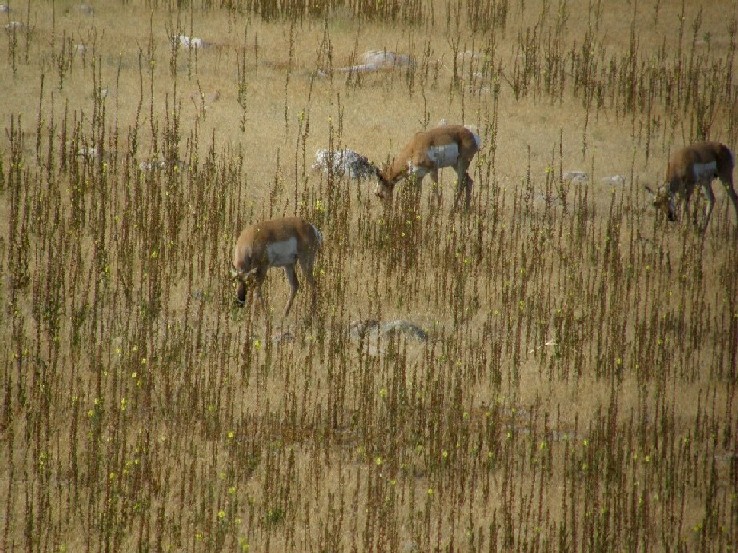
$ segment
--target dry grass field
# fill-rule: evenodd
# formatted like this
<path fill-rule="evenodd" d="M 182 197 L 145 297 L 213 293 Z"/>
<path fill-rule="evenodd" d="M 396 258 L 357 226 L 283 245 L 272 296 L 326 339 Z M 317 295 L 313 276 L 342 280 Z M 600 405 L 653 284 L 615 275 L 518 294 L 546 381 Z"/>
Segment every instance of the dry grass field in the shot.
<path fill-rule="evenodd" d="M 736 551 L 738 539 L 738 222 L 721 184 L 713 184 L 718 203 L 704 235 L 687 216 L 675 223 L 656 213 L 644 185 L 661 185 L 670 151 L 705 137 L 738 147 L 738 7 L 734 1 L 590 0 L 322 0 L 29 2 L 13 0 L 1 13 L 0 150 L 0 551 L 249 551 L 253 552 Z M 440 203 L 428 178 L 420 188 L 401 182 L 389 207 L 373 196 L 374 182 L 310 170 L 316 149 L 351 147 L 379 165 L 392 157 L 415 132 L 444 121 L 475 126 L 484 142 L 469 171 L 475 182 L 470 210 L 452 210 L 455 172 L 442 170 Z M 271 217 L 299 214 L 320 228 L 326 240 L 315 268 L 320 290 L 314 310 L 303 287 L 288 318 L 280 317 L 289 290 L 281 270 L 272 270 L 264 288 L 271 314 L 254 304 L 238 310 L 229 271 L 234 241 L 243 226 Z M 408 56 L 412 63 L 370 71 L 346 70 L 372 49 Z"/>

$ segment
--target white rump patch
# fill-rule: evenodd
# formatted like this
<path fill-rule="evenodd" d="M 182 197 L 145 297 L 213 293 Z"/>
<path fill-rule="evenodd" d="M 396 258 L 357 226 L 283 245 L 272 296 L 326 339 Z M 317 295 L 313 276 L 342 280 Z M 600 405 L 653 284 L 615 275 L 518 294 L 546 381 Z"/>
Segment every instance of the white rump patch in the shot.
<path fill-rule="evenodd" d="M 695 181 L 700 181 L 710 179 L 716 174 L 717 170 L 717 164 L 715 160 L 711 162 L 702 164 L 696 163 L 693 165 L 693 169 Z"/>
<path fill-rule="evenodd" d="M 271 243 L 266 248 L 267 253 L 270 264 L 276 267 L 295 264 L 297 256 L 297 240 L 294 236 L 286 240 Z"/>
<path fill-rule="evenodd" d="M 313 225 L 311 224 L 310 224 L 317 239 L 318 246 L 322 246 L 323 242 L 323 236 L 319 229 Z"/>
<path fill-rule="evenodd" d="M 480 137 L 476 132 L 472 131 L 472 134 L 478 151 L 482 148 L 482 142 Z"/>
<path fill-rule="evenodd" d="M 439 146 L 430 146 L 427 152 L 428 157 L 435 163 L 437 167 L 448 167 L 456 165 L 459 155 L 459 146 L 455 143 Z"/>
<path fill-rule="evenodd" d="M 428 173 L 427 169 L 421 166 L 417 166 L 413 164 L 410 160 L 407 165 L 408 165 L 408 176 L 413 177 L 420 180 Z"/>

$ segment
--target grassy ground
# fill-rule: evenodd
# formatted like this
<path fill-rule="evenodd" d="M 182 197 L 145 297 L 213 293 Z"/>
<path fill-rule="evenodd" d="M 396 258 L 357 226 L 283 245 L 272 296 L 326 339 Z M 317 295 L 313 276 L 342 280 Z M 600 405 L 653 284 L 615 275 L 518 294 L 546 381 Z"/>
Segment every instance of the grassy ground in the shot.
<path fill-rule="evenodd" d="M 298 14 L 297 2 L 161 4 L 155 2 L 11 4 L 2 24 L 21 23 L 0 38 L 0 112 L 6 132 L 0 138 L 0 337 L 0 550 L 335 551 L 630 550 L 733 551 L 738 540 L 738 416 L 735 409 L 738 350 L 737 219 L 720 184 L 713 186 L 719 201 L 704 237 L 687 221 L 668 223 L 654 212 L 643 185 L 660 185 L 669 151 L 700 138 L 738 144 L 735 3 L 496 2 L 315 2 Z M 452 212 L 453 171 L 442 171 L 443 201 L 439 206 L 429 188 L 398 184 L 391 210 L 372 197 L 373 184 L 310 171 L 316 148 L 349 146 L 380 164 L 396 153 L 414 132 L 443 120 L 476 126 L 485 146 L 473 160 L 474 196 L 469 212 Z M 228 270 L 234 239 L 244 224 L 295 212 L 315 223 L 326 237 L 318 264 L 319 304 L 314 312 L 302 290 L 287 321 L 279 317 L 289 289 L 277 270 L 264 286 L 272 313 L 235 308 Z M 342 72 L 371 48 L 409 54 L 414 65 L 370 73 Z M 366 320 L 405 322 L 396 332 L 357 331 Z M 202 38 L 203 48 L 176 48 L 177 35 Z M 584 183 L 567 178 L 571 170 L 588 173 Z M 407 329 L 422 327 L 425 340 Z"/>

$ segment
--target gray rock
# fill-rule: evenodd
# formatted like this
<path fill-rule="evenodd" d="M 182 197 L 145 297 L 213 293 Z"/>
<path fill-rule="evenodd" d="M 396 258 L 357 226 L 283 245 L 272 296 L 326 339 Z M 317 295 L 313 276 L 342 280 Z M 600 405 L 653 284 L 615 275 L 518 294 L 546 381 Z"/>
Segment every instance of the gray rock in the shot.
<path fill-rule="evenodd" d="M 91 16 L 94 15 L 94 9 L 91 5 L 84 3 L 82 3 L 75 6 L 74 9 L 77 12 L 87 16 Z"/>
<path fill-rule="evenodd" d="M 408 55 L 385 50 L 370 50 L 363 53 L 359 58 L 360 64 L 336 68 L 332 70 L 337 73 L 364 73 L 391 70 L 401 68 L 415 66 L 414 60 Z M 321 77 L 327 77 L 329 72 L 322 70 L 318 70 L 317 74 Z"/>
<path fill-rule="evenodd" d="M 565 172 L 562 176 L 562 180 L 581 184 L 585 183 L 589 181 L 589 176 L 586 172 L 582 171 L 575 170 Z"/>
<path fill-rule="evenodd" d="M 419 326 L 404 320 L 394 320 L 396 321 L 391 321 L 381 324 L 380 329 L 383 334 L 388 335 L 394 333 L 398 333 L 405 334 L 409 337 L 422 342 L 428 341 L 428 333 Z"/>
<path fill-rule="evenodd" d="M 349 328 L 349 336 L 354 339 L 359 340 L 364 339 L 367 335 L 368 332 L 378 333 L 379 321 L 375 320 L 361 320 L 350 323 Z"/>
<path fill-rule="evenodd" d="M 333 174 L 340 176 L 346 176 L 352 179 L 361 179 L 371 177 L 375 175 L 375 167 L 366 157 L 348 148 L 338 149 L 339 150 L 320 149 L 316 151 L 315 157 L 315 161 L 312 166 L 312 171 L 321 171 L 327 175 L 332 169 Z"/>
<path fill-rule="evenodd" d="M 188 48 L 197 49 L 205 47 L 209 45 L 201 38 L 195 37 L 191 37 L 184 35 L 180 35 L 173 37 L 174 41 L 184 48 Z"/>
<path fill-rule="evenodd" d="M 349 335 L 356 340 L 372 338 L 376 339 L 380 336 L 387 337 L 393 334 L 404 334 L 409 337 L 420 342 L 424 342 L 428 340 L 428 335 L 426 331 L 416 324 L 403 320 L 397 320 L 385 322 L 369 319 L 370 320 L 354 321 L 349 326 Z"/>
<path fill-rule="evenodd" d="M 295 337 L 293 333 L 289 331 L 283 331 L 285 332 L 280 332 L 273 334 L 272 339 L 272 343 L 276 345 L 293 342 L 295 341 Z"/>
<path fill-rule="evenodd" d="M 612 175 L 601 178 L 601 182 L 604 184 L 616 185 L 620 186 L 626 184 L 626 177 L 621 175 Z"/>

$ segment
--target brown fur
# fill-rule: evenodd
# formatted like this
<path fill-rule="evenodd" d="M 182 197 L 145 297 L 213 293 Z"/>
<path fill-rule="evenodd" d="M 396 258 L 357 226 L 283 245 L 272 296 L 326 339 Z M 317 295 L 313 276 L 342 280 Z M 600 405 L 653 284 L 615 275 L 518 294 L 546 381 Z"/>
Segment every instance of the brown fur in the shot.
<path fill-rule="evenodd" d="M 458 181 L 455 205 L 456 206 L 463 190 L 466 192 L 465 203 L 469 206 L 473 181 L 467 172 L 473 158 L 479 148 L 472 131 L 461 125 L 445 125 L 416 133 L 411 140 L 390 163 L 378 172 L 378 183 L 375 191 L 376 195 L 383 199 L 390 199 L 395 185 L 398 181 L 408 175 L 408 163 L 424 168 L 429 172 L 434 183 L 438 184 L 438 166 L 427 154 L 429 148 L 433 146 L 440 146 L 456 143 L 460 152 L 457 164 L 454 168 L 457 173 Z"/>
<path fill-rule="evenodd" d="M 675 199 L 684 199 L 685 209 L 688 204 L 692 194 L 697 186 L 701 186 L 708 202 L 706 209 L 703 230 L 707 228 L 714 205 L 715 199 L 711 184 L 713 178 L 718 178 L 723 184 L 733 205 L 737 218 L 738 216 L 738 197 L 733 187 L 733 180 L 734 158 L 729 148 L 723 144 L 716 142 L 698 142 L 680 149 L 673 153 L 667 165 L 666 181 L 655 196 L 654 205 L 665 212 L 670 220 L 676 220 Z M 716 162 L 716 171 L 701 179 L 695 179 L 693 168 L 695 164 L 704 164 Z"/>
<path fill-rule="evenodd" d="M 239 236 L 234 249 L 232 275 L 237 284 L 237 303 L 242 306 L 245 304 L 247 288 L 255 289 L 256 293 L 265 312 L 269 312 L 260 290 L 268 270 L 272 265 L 269 260 L 267 248 L 270 244 L 295 238 L 297 242 L 297 255 L 292 263 L 284 266 L 285 274 L 291 286 L 291 293 L 285 308 L 284 317 L 288 315 L 294 298 L 299 288 L 299 284 L 295 270 L 295 264 L 299 262 L 305 277 L 313 291 L 313 302 L 316 298 L 316 285 L 312 274 L 315 258 L 323 239 L 315 227 L 300 217 L 286 217 L 257 223 L 245 228 Z"/>

